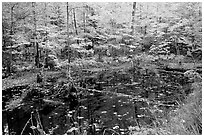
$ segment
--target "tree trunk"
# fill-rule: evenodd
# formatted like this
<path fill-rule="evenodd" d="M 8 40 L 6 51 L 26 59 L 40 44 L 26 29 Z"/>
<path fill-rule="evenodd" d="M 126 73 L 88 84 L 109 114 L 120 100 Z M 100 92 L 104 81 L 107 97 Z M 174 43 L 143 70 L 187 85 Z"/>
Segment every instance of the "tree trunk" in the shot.
<path fill-rule="evenodd" d="M 44 69 L 46 65 L 47 67 L 47 63 L 46 61 L 48 54 L 47 56 L 47 52 L 44 48 L 43 53 L 43 57 L 44 55 L 43 61 L 43 65 L 42 70 L 44 73 Z M 45 10 L 44 8 L 45 14 L 45 19 L 44 21 L 45 25 L 44 23 L 46 29 L 47 27 L 47 4 L 45 1 Z M 46 31 L 45 42 L 45 46 L 47 47 L 47 28 Z M 47 49 L 47 48 L 46 48 L 46 49 Z"/>
<path fill-rule="evenodd" d="M 15 5 L 15 4 L 11 6 L 11 21 L 10 34 L 12 36 L 11 40 L 12 39 L 10 43 L 10 46 L 12 47 L 13 45 L 13 23 L 14 25 L 13 17 L 13 13 Z M 7 73 L 10 74 L 11 73 L 12 59 L 12 50 L 13 49 L 11 48 L 9 53 L 10 53 L 9 56 L 9 60 L 7 64 Z"/>
<path fill-rule="evenodd" d="M 78 35 L 77 28 L 76 18 L 75 9 L 73 9 L 74 22 L 74 24 L 76 35 Z"/>
<path fill-rule="evenodd" d="M 68 74 L 68 78 L 70 78 L 70 52 L 69 39 L 69 4 L 67 1 L 67 40 L 68 54 L 68 63 L 67 68 Z"/>
<path fill-rule="evenodd" d="M 13 19 L 13 14 L 15 5 L 16 4 L 12 5 L 11 10 L 11 22 L 10 35 L 13 35 L 13 26 L 14 22 Z"/>
<path fill-rule="evenodd" d="M 144 35 L 148 34 L 147 33 L 147 26 L 145 24 L 144 31 Z"/>
<path fill-rule="evenodd" d="M 142 18 L 142 5 L 141 4 L 139 5 L 140 11 L 140 21 Z"/>
<path fill-rule="evenodd" d="M 176 52 L 177 55 L 180 55 L 180 51 L 178 46 L 177 39 L 174 44 L 175 44 Z"/>
<path fill-rule="evenodd" d="M 70 63 L 70 59 L 69 50 L 70 50 L 69 43 L 69 5 L 67 1 L 67 40 L 68 54 L 68 63 Z"/>
<path fill-rule="evenodd" d="M 86 9 L 84 5 L 83 18 L 83 25 L 84 33 L 86 33 Z"/>
<path fill-rule="evenodd" d="M 202 8 L 200 7 L 199 6 L 198 15 L 202 17 Z"/>
<path fill-rule="evenodd" d="M 134 35 L 135 27 L 134 28 L 135 22 L 135 18 L 136 6 L 136 2 L 133 2 L 133 6 L 132 17 L 132 21 L 131 30 L 132 30 L 131 34 Z"/>
<path fill-rule="evenodd" d="M 37 67 L 37 68 L 41 67 L 39 65 L 39 46 L 36 41 L 37 32 L 36 34 L 37 29 L 37 25 L 36 22 L 37 24 L 36 17 L 36 8 L 35 10 L 36 6 L 36 2 L 32 2 L 33 12 L 34 27 L 34 47 L 36 48 L 35 63 L 35 64 Z"/>

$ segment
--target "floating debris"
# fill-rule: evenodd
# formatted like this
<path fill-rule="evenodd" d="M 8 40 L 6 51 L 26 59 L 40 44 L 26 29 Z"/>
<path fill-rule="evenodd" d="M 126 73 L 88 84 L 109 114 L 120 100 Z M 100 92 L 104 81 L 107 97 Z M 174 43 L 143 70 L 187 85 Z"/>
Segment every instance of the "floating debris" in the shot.
<path fill-rule="evenodd" d="M 33 126 L 29 127 L 34 130 L 35 129 L 37 129 L 37 127 Z"/>
<path fill-rule="evenodd" d="M 74 112 L 72 111 L 67 112 L 70 114 L 71 114 Z"/>
<path fill-rule="evenodd" d="M 108 112 L 107 111 L 103 111 L 100 113 L 104 114 Z"/>
<path fill-rule="evenodd" d="M 80 106 L 81 108 L 86 109 L 88 108 L 84 106 Z"/>
<path fill-rule="evenodd" d="M 79 117 L 78 115 L 77 119 L 83 119 L 85 117 Z"/>
<path fill-rule="evenodd" d="M 126 131 L 126 129 L 120 129 L 120 131 Z"/>
<path fill-rule="evenodd" d="M 145 115 L 136 115 L 139 117 L 145 117 Z"/>
<path fill-rule="evenodd" d="M 116 129 L 119 129 L 119 126 L 117 125 L 113 127 L 114 131 Z"/>
<path fill-rule="evenodd" d="M 70 133 L 79 129 L 75 127 L 73 127 L 66 132 L 69 133 Z"/>
<path fill-rule="evenodd" d="M 146 110 L 148 108 L 143 107 L 139 108 L 142 110 Z"/>
<path fill-rule="evenodd" d="M 117 115 L 117 112 L 112 113 L 116 115 Z"/>
<path fill-rule="evenodd" d="M 140 127 L 138 126 L 132 127 L 134 126 L 130 126 L 127 128 L 131 131 L 137 130 L 138 132 L 140 129 Z"/>
<path fill-rule="evenodd" d="M 122 117 L 122 115 L 117 115 L 118 117 Z"/>

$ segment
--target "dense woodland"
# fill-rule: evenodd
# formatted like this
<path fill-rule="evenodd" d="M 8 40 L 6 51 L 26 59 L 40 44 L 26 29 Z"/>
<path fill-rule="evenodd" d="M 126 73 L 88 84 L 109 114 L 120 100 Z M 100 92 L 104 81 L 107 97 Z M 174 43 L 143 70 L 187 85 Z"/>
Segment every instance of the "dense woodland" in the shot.
<path fill-rule="evenodd" d="M 30 134 L 34 135 L 45 134 L 90 135 L 130 135 L 134 134 L 151 135 L 168 134 L 172 135 L 179 134 L 202 134 L 202 60 L 202 3 L 196 2 L 175 3 L 165 2 L 161 3 L 125 2 L 94 3 L 88 2 L 75 3 L 71 2 L 2 2 L 2 111 L 3 125 L 2 134 Z"/>

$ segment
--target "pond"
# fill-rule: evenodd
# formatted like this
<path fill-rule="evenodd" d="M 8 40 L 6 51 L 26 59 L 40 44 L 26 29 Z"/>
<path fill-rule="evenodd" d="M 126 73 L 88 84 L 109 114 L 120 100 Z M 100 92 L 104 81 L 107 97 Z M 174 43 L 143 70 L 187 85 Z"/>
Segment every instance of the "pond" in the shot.
<path fill-rule="evenodd" d="M 94 76 L 87 75 L 80 79 L 76 80 L 75 84 L 71 88 L 57 83 L 56 80 L 52 83 L 47 83 L 47 85 L 27 86 L 22 87 L 18 86 L 4 90 L 2 94 L 3 104 L 3 134 L 54 134 L 58 135 L 67 134 L 91 134 L 96 135 L 129 134 L 129 127 L 141 126 L 152 127 L 157 125 L 168 115 L 166 114 L 178 106 L 178 102 L 185 98 L 187 92 L 190 88 L 189 83 L 181 76 L 164 73 L 160 73 L 159 76 L 152 72 L 142 71 L 136 73 L 139 74 L 134 76 L 127 72 L 121 71 L 108 71 L 102 74 L 98 74 Z"/>

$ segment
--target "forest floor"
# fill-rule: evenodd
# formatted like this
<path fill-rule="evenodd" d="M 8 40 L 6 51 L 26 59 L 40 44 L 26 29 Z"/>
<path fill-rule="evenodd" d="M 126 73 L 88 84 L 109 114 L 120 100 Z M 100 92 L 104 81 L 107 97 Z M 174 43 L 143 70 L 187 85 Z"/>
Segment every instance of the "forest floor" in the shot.
<path fill-rule="evenodd" d="M 16 86 L 26 85 L 34 83 L 36 83 L 36 77 L 39 72 L 39 69 L 38 71 L 32 72 L 21 72 L 18 74 L 16 74 L 13 76 L 8 77 L 2 80 L 2 90 Z M 202 62 L 200 63 L 195 63 L 197 64 L 191 63 L 183 63 L 182 66 L 179 66 L 178 63 L 168 63 L 168 67 L 174 69 L 179 69 L 190 70 L 196 68 L 202 68 Z M 127 69 L 131 67 L 131 63 L 129 62 L 127 63 L 125 63 L 118 66 L 111 66 L 111 68 L 112 70 Z M 60 71 L 55 71 L 45 70 L 43 75 L 46 77 L 47 76 L 49 76 L 53 74 L 60 73 Z M 103 70 L 105 68 L 90 68 L 86 70 L 94 72 L 99 72 Z M 148 64 L 148 67 L 156 69 L 158 67 L 154 64 Z M 85 70 L 87 69 L 83 69 Z"/>

